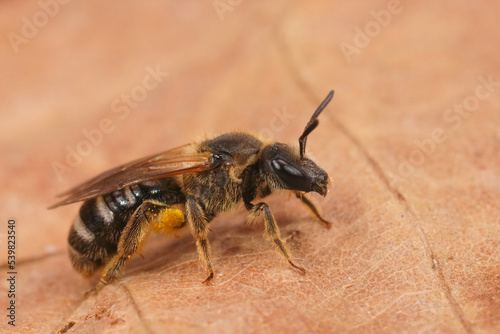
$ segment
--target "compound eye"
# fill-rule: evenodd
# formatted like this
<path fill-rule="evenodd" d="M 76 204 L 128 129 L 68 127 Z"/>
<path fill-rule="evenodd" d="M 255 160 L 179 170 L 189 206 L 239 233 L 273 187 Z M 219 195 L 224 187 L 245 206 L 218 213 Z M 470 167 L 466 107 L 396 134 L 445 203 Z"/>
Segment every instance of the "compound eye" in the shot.
<path fill-rule="evenodd" d="M 302 172 L 282 159 L 274 159 L 276 160 L 272 160 L 273 167 L 278 174 L 278 172 L 280 173 L 289 174 L 293 176 L 299 177 L 303 177 L 304 175 Z"/>
<path fill-rule="evenodd" d="M 307 192 L 311 190 L 311 182 L 309 178 L 301 171 L 281 158 L 273 159 L 271 162 L 272 167 L 277 176 L 286 184 L 286 188 L 290 190 L 298 190 Z"/>

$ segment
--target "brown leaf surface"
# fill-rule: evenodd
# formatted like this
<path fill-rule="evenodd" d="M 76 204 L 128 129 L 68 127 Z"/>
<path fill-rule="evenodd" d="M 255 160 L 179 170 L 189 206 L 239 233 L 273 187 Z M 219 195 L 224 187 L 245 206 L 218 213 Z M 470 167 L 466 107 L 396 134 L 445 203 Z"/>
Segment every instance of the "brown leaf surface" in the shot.
<path fill-rule="evenodd" d="M 6 235 L 8 217 L 17 219 L 17 327 L 6 325 L 7 282 L 1 279 L 1 332 L 133 333 L 325 333 L 329 332 L 368 333 L 495 333 L 500 331 L 500 91 L 498 83 L 476 90 L 482 79 L 500 81 L 498 4 L 492 1 L 401 2 L 383 28 L 373 17 L 389 7 L 388 2 L 223 1 L 197 1 L 83 1 L 59 5 L 44 25 L 39 2 L 8 1 L 0 3 L 0 20 L 4 37 L 0 43 L 1 144 L 1 278 L 7 272 Z M 278 140 L 295 142 L 313 110 L 332 87 L 337 92 L 309 141 L 309 148 L 334 180 L 327 198 L 314 197 L 325 216 L 335 224 L 325 231 L 294 198 L 274 194 L 268 201 L 297 263 L 307 269 L 305 277 L 288 267 L 263 236 L 263 224 L 248 225 L 242 209 L 215 219 L 210 236 L 216 272 L 213 287 L 200 284 L 206 274 L 198 264 L 194 241 L 187 230 L 176 239 L 153 236 L 141 255 L 132 259 L 117 281 L 86 300 L 81 297 L 96 281 L 88 282 L 72 270 L 66 251 L 66 236 L 78 205 L 47 211 L 55 194 L 120 163 L 189 142 L 205 131 L 220 132 L 243 129 L 273 134 Z M 87 149 L 87 155 L 58 178 L 53 162 L 65 164 L 67 149 L 84 149 L 85 132 L 97 128 L 107 118 L 114 128 Z M 23 34 L 23 20 L 38 20 L 39 30 L 14 49 L 8 33 Z M 347 60 L 341 46 L 355 45 L 356 28 L 369 30 L 372 37 Z M 157 86 L 139 95 L 145 76 L 154 69 L 165 72 Z M 125 114 L 122 97 L 133 92 L 141 99 Z M 221 19 L 213 3 L 228 4 Z M 468 103 L 469 110 L 457 111 L 461 103 Z"/>

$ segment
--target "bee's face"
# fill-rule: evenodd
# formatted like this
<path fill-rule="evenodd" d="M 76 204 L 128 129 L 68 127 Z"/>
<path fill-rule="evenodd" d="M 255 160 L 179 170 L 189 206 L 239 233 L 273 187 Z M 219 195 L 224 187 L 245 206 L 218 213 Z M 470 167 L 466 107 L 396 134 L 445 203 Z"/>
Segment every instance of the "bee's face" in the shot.
<path fill-rule="evenodd" d="M 305 157 L 300 159 L 298 152 L 295 152 L 292 147 L 280 143 L 276 143 L 265 148 L 262 153 L 261 163 L 261 167 L 265 172 L 269 184 L 275 188 L 299 191 L 308 192 L 313 191 L 325 196 L 327 193 L 328 179 L 328 174 L 313 161 Z"/>

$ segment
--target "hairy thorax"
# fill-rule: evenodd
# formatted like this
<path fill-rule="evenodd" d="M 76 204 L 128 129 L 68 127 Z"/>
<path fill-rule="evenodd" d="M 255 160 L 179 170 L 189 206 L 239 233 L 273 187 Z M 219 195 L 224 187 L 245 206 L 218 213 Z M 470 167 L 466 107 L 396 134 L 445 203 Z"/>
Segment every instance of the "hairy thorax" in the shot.
<path fill-rule="evenodd" d="M 241 201 L 243 189 L 242 174 L 246 168 L 257 163 L 260 152 L 264 144 L 261 140 L 249 134 L 236 132 L 222 135 L 202 142 L 193 147 L 198 152 L 209 152 L 222 158 L 220 164 L 213 169 L 202 172 L 183 175 L 184 188 L 186 196 L 192 195 L 200 199 L 205 206 L 206 213 L 211 216 L 215 216 L 217 213 L 231 210 Z"/>

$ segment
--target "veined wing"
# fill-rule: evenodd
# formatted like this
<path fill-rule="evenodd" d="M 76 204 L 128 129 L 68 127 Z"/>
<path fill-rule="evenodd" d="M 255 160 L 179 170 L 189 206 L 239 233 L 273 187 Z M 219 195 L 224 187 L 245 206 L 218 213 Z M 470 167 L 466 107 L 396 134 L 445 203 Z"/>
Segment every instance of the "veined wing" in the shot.
<path fill-rule="evenodd" d="M 187 144 L 161 153 L 148 156 L 117 167 L 101 174 L 59 195 L 66 198 L 48 208 L 50 209 L 76 202 L 88 200 L 132 185 L 147 181 L 179 175 L 192 172 L 200 172 L 210 169 L 211 165 L 209 159 L 212 154 L 208 152 L 200 153 L 186 153 Z"/>

